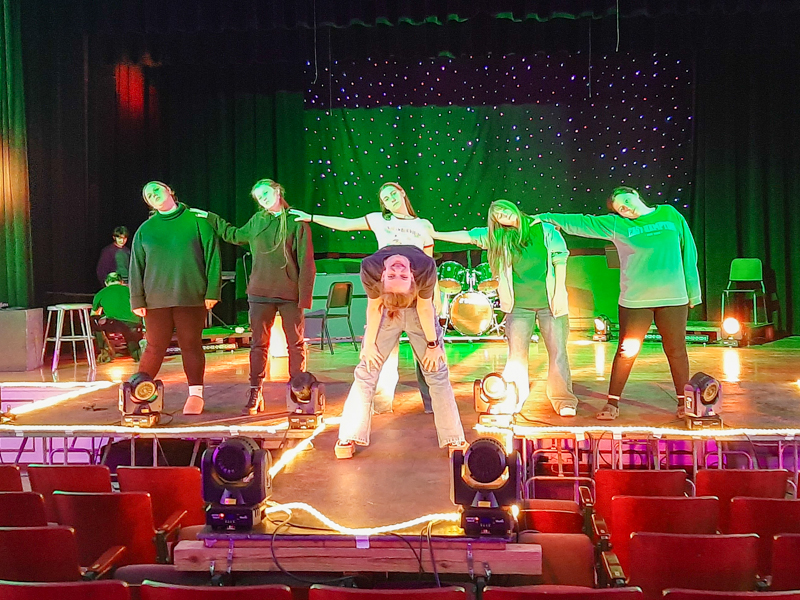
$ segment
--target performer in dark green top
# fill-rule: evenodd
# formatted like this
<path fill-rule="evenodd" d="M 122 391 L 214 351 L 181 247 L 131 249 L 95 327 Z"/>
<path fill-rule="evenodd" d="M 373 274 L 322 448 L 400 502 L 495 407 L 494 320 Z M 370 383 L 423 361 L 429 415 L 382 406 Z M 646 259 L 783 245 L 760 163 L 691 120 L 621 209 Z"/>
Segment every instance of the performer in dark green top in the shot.
<path fill-rule="evenodd" d="M 613 214 L 599 216 L 568 214 L 541 214 L 541 220 L 557 225 L 568 234 L 610 240 L 616 247 L 620 257 L 619 345 L 612 367 L 607 403 L 596 417 L 602 420 L 613 420 L 619 415 L 618 402 L 644 338 L 654 319 L 669 363 L 678 402 L 677 416 L 682 417 L 684 388 L 689 379 L 689 365 L 685 339 L 688 309 L 701 302 L 696 246 L 686 221 L 678 211 L 669 205 L 651 207 L 644 203 L 635 189 L 628 187 L 617 187 L 609 197 L 606 204 Z"/>
<path fill-rule="evenodd" d="M 175 330 L 189 387 L 189 395 L 183 409 L 184 414 L 200 414 L 203 409 L 203 382 L 205 363 L 202 345 L 202 332 L 207 312 L 219 301 L 221 285 L 221 265 L 218 241 L 207 220 L 189 210 L 184 204 L 178 202 L 172 189 L 164 183 L 152 181 L 143 188 L 143 198 L 155 211 L 134 235 L 129 278 L 132 311 L 145 320 L 147 345 L 140 362 L 140 371 L 155 379 Z"/>
<path fill-rule="evenodd" d="M 237 228 L 214 213 L 207 213 L 208 222 L 225 242 L 241 245 L 249 244 L 253 260 L 253 264 L 247 290 L 250 310 L 250 322 L 253 335 L 250 352 L 250 388 L 244 413 L 256 414 L 264 409 L 262 383 L 265 376 L 270 340 L 270 333 L 276 314 L 280 312 L 289 350 L 289 373 L 292 378 L 305 370 L 304 319 L 303 310 L 311 308 L 313 287 L 316 272 L 309 224 L 298 222 L 287 214 L 288 205 L 284 198 L 285 191 L 281 185 L 269 179 L 262 179 L 253 186 L 251 195 L 261 208 L 243 227 Z"/>

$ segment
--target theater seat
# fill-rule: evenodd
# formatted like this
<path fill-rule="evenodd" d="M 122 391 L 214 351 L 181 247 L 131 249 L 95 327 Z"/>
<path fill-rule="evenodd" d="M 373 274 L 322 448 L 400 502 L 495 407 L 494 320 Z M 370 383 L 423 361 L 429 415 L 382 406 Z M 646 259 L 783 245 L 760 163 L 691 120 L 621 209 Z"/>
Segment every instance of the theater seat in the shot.
<path fill-rule="evenodd" d="M 0 527 L 31 527 L 44 526 L 48 524 L 45 511 L 44 500 L 40 494 L 32 492 L 0 492 Z"/>
<path fill-rule="evenodd" d="M 243 586 L 219 587 L 185 586 L 145 581 L 140 589 L 141 600 L 222 600 L 228 599 L 233 600 L 292 600 L 292 593 L 290 587 L 283 585 Z"/>
<path fill-rule="evenodd" d="M 594 600 L 643 600 L 642 590 L 635 587 L 627 587 L 595 589 L 577 586 L 533 585 L 529 586 L 506 587 L 488 586 L 483 590 L 482 600 L 581 600 L 585 599 Z"/>
<path fill-rule="evenodd" d="M 542 547 L 542 575 L 534 578 L 536 583 L 551 585 L 565 585 L 589 587 L 593 587 L 595 582 L 594 567 L 594 547 L 589 537 L 583 534 L 532 533 L 526 532 L 520 534 L 519 543 L 538 544 Z"/>
<path fill-rule="evenodd" d="M 19 467 L 15 465 L 0 465 L 0 492 L 19 492 L 23 491 L 23 487 Z"/>
<path fill-rule="evenodd" d="M 101 581 L 41 583 L 35 582 L 0 582 L 0 600 L 129 600 L 131 596 L 128 586 L 123 582 L 111 580 Z"/>
<path fill-rule="evenodd" d="M 409 600 L 466 600 L 466 592 L 464 588 L 456 586 L 437 588 L 413 589 L 363 589 L 345 588 L 314 584 L 309 591 L 309 600 L 360 600 L 384 598 L 401 598 Z"/>

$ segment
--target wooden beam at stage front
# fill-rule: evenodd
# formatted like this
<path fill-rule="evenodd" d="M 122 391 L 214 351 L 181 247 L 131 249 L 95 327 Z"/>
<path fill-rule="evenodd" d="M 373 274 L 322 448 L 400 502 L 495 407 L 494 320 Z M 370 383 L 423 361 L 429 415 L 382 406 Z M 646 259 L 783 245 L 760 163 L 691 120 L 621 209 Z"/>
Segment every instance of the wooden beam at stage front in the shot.
<path fill-rule="evenodd" d="M 303 545 L 301 541 L 293 541 L 291 545 L 282 540 L 280 546 L 276 548 L 276 554 L 281 565 L 285 570 L 299 572 L 392 572 L 419 573 L 419 562 L 409 547 L 388 548 L 383 546 L 365 548 L 345 547 L 321 547 L 317 545 Z M 484 548 L 480 542 L 471 545 L 472 559 L 470 567 L 467 547 L 463 539 L 456 539 L 452 547 L 439 543 L 433 548 L 438 573 L 469 574 L 472 567 L 476 575 L 484 576 L 484 564 L 495 574 L 542 575 L 541 546 L 534 544 L 508 544 L 503 548 Z M 229 548 L 224 542 L 209 548 L 201 541 L 180 541 L 174 550 L 174 564 L 178 571 L 209 571 L 212 561 L 217 572 L 227 569 Z M 231 570 L 236 571 L 277 571 L 268 540 L 258 545 L 251 542 L 246 546 L 234 546 Z M 426 572 L 434 572 L 427 545 L 422 546 L 422 562 Z"/>

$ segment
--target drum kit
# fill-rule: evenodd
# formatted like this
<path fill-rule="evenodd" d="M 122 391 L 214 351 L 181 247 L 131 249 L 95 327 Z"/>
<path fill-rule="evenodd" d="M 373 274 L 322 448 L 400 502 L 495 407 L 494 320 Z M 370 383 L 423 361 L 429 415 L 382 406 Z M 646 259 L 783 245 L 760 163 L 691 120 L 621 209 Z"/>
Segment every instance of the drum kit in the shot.
<path fill-rule="evenodd" d="M 454 261 L 445 261 L 438 268 L 439 288 L 443 296 L 441 317 L 444 321 L 445 331 L 450 326 L 464 336 L 479 336 L 487 333 L 502 334 L 502 324 L 498 322 L 495 307 L 499 302 L 497 297 L 498 281 L 492 274 L 489 263 L 481 263 L 474 269 L 466 267 Z"/>

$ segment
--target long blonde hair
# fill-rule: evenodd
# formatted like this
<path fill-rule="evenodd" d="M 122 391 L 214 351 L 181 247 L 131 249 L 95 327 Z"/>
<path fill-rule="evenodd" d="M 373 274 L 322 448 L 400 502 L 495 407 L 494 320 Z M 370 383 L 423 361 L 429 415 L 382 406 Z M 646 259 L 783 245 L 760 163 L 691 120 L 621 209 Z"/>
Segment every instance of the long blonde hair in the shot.
<path fill-rule="evenodd" d="M 386 316 L 390 320 L 394 320 L 398 318 L 401 310 L 411 307 L 417 297 L 418 288 L 416 282 L 412 278 L 408 291 L 404 292 L 392 292 L 386 291 L 381 282 L 381 293 L 380 297 Z"/>
<path fill-rule="evenodd" d="M 254 193 L 256 189 L 262 186 L 268 186 L 279 194 L 281 211 L 277 216 L 279 223 L 278 233 L 275 244 L 272 248 L 268 249 L 265 253 L 270 253 L 282 247 L 284 258 L 284 268 L 289 264 L 290 257 L 286 242 L 288 235 L 288 219 L 287 214 L 290 206 L 285 199 L 285 190 L 283 186 L 271 179 L 265 178 L 256 182 L 251 189 L 251 196 L 258 203 Z M 267 210 L 259 205 L 262 210 Z"/>
<path fill-rule="evenodd" d="M 397 182 L 385 182 L 379 189 L 378 196 L 381 207 L 381 211 L 384 219 L 389 220 L 394 215 L 385 206 L 382 199 L 380 197 L 381 192 L 388 187 L 393 187 L 403 194 L 405 204 L 408 214 L 412 217 L 417 218 L 418 216 L 415 211 L 405 190 Z"/>
<path fill-rule="evenodd" d="M 516 256 L 520 255 L 523 249 L 530 243 L 532 236 L 531 228 L 532 220 L 529 216 L 521 211 L 516 205 L 509 201 L 500 199 L 495 201 L 490 205 L 488 213 L 488 260 L 493 274 L 497 276 L 504 270 L 509 267 Z M 494 210 L 507 210 L 517 217 L 518 224 L 515 228 L 501 225 L 493 218 Z"/>

